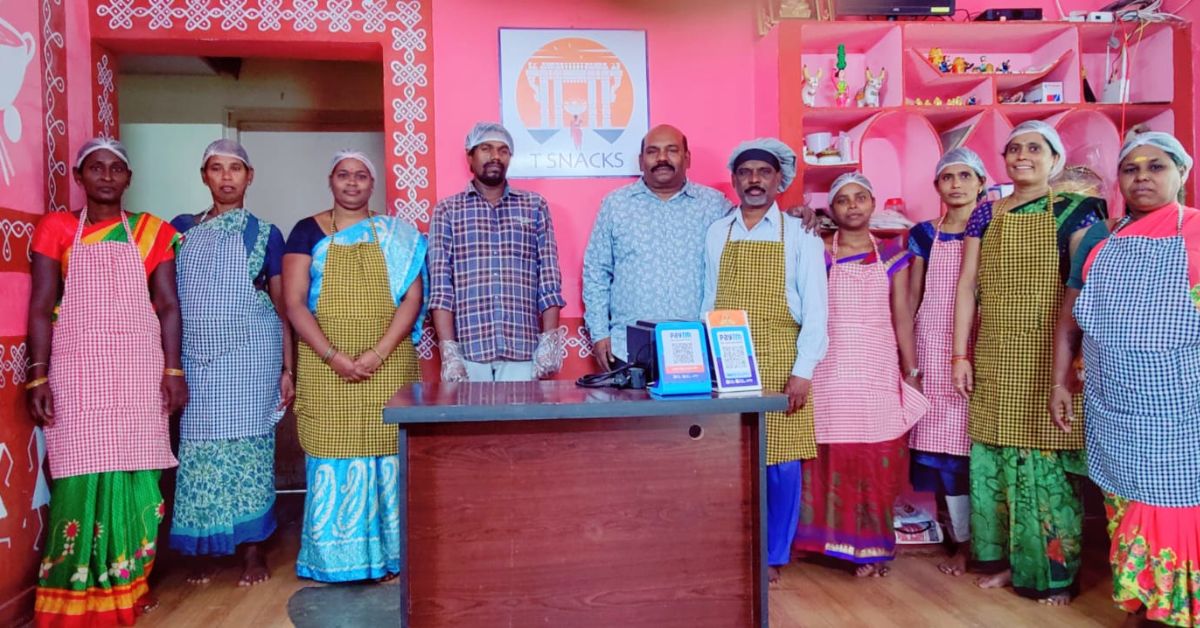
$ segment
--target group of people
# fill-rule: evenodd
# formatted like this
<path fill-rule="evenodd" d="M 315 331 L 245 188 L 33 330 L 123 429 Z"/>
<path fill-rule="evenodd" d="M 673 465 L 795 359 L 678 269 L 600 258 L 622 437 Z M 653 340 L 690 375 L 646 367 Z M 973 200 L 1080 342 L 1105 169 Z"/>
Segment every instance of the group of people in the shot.
<path fill-rule="evenodd" d="M 652 129 L 643 143 L 641 179 L 606 196 L 584 253 L 584 317 L 602 369 L 623 364 L 625 327 L 638 320 L 691 319 L 710 309 L 746 309 L 764 388 L 787 394 L 788 412 L 767 414 L 766 488 L 769 578 L 776 581 L 796 550 L 848 561 L 859 576 L 884 576 L 895 553 L 893 506 L 907 479 L 916 490 L 935 492 L 956 551 L 939 568 L 952 576 L 979 570 L 981 588 L 1007 587 L 1050 605 L 1066 604 L 1076 590 L 1082 545 L 1082 482 L 1088 476 L 1105 492 L 1114 598 L 1134 626 L 1143 620 L 1184 627 L 1200 625 L 1200 304 L 1200 211 L 1182 205 L 1182 190 L 1193 161 L 1176 138 L 1161 132 L 1137 131 L 1122 144 L 1116 176 L 1125 204 L 1124 218 L 1114 220 L 1103 199 L 1055 187 L 1069 157 L 1060 136 L 1049 124 L 1034 120 L 1015 126 L 1003 145 L 1003 161 L 1012 192 L 987 202 L 987 172 L 979 155 L 964 147 L 946 151 L 930 174 L 944 209 L 937 219 L 914 225 L 904 243 L 878 242 L 869 226 L 877 201 L 871 181 L 857 172 L 840 175 L 828 190 L 828 212 L 837 229 L 824 241 L 807 230 L 812 213 L 781 211 L 776 199 L 796 175 L 796 154 L 780 141 L 766 138 L 744 143 L 730 157 L 731 184 L 740 202 L 725 211 L 721 194 L 686 179 L 690 158 L 684 134 L 668 126 Z"/>
<path fill-rule="evenodd" d="M 652 128 L 641 143 L 641 178 L 605 196 L 583 255 L 583 305 L 597 363 L 605 371 L 625 364 L 625 327 L 639 320 L 695 319 L 707 309 L 745 309 L 764 388 L 787 395 L 788 409 L 767 414 L 768 561 L 773 582 L 797 549 L 849 561 L 859 576 L 885 576 L 895 555 L 892 507 L 906 483 L 938 494 L 956 550 L 941 570 L 959 576 L 970 566 L 985 572 L 979 586 L 1003 587 L 1056 605 L 1070 600 L 1079 566 L 1082 520 L 1079 479 L 1088 474 L 1108 496 L 1115 600 L 1132 616 L 1185 627 L 1200 620 L 1200 225 L 1199 212 L 1177 202 L 1192 161 L 1177 140 L 1161 132 L 1134 135 L 1121 150 L 1118 176 L 1127 214 L 1113 222 L 1102 200 L 1053 188 L 1068 155 L 1053 127 L 1030 121 L 1013 129 L 1002 154 L 1013 192 L 995 202 L 983 202 L 987 174 L 978 155 L 962 147 L 946 152 L 931 173 L 945 212 L 911 230 L 906 241 L 878 241 L 869 228 L 876 201 L 872 182 L 857 172 L 840 176 L 828 190 L 829 215 L 838 228 L 826 241 L 812 231 L 811 211 L 782 211 L 776 199 L 795 179 L 797 155 L 781 141 L 765 137 L 738 145 L 727 163 L 737 202 L 686 177 L 691 159 L 685 134 L 667 125 Z M 197 558 L 189 582 L 207 582 L 216 556 L 242 555 L 241 586 L 270 577 L 260 544 L 274 532 L 274 428 L 292 403 L 306 460 L 307 492 L 297 574 L 318 581 L 388 580 L 400 572 L 397 431 L 381 423 L 381 407 L 397 388 L 420 380 L 416 350 L 427 314 L 437 339 L 445 382 L 533 380 L 558 372 L 565 354 L 561 277 L 551 213 L 543 196 L 509 187 L 506 175 L 514 140 L 501 125 L 480 122 L 466 136 L 466 160 L 474 177 L 465 190 L 437 203 L 427 237 L 402 220 L 369 211 L 376 167 L 361 152 L 339 151 L 329 167 L 330 208 L 298 222 L 287 237 L 243 207 L 255 171 L 245 150 L 232 140 L 215 140 L 202 155 L 199 174 L 212 195 L 212 207 L 170 222 L 121 208 L 133 171 L 121 144 L 101 137 L 82 146 L 73 169 L 87 202 L 79 211 L 48 214 L 35 229 L 29 319 L 29 410 L 45 431 L 53 485 L 48 539 L 39 575 L 36 610 L 39 625 L 128 624 L 154 603 L 147 584 L 166 507 L 158 485 L 162 471 L 179 465 L 169 538 L 171 549 Z M 179 445 L 172 447 L 169 417 L 180 412 Z"/>
<path fill-rule="evenodd" d="M 163 470 L 178 466 L 168 542 L 171 549 L 195 559 L 188 582 L 209 582 L 220 556 L 240 554 L 243 568 L 238 585 L 253 586 L 270 578 L 261 544 L 275 532 L 275 428 L 292 404 L 306 463 L 307 492 L 297 574 L 318 581 L 390 580 L 400 572 L 398 430 L 381 423 L 382 407 L 398 388 L 420 380 L 416 348 L 428 310 L 441 345 L 445 381 L 530 380 L 561 369 L 566 337 L 557 320 L 563 301 L 552 220 L 541 196 L 509 188 L 505 176 L 513 141 L 499 124 L 479 124 L 467 136 L 466 157 L 475 177 L 467 191 L 439 202 L 428 238 L 404 220 L 372 213 L 367 205 L 378 176 L 370 158 L 357 151 L 340 151 L 329 165 L 330 208 L 297 222 L 286 241 L 278 228 L 244 208 L 255 170 L 245 149 L 232 139 L 212 141 L 200 158 L 200 178 L 212 194 L 210 208 L 166 222 L 151 214 L 126 211 L 120 202 L 133 177 L 128 153 L 118 141 L 98 137 L 81 147 L 72 170 L 87 199 L 80 211 L 46 214 L 34 231 L 28 342 L 30 362 L 26 386 L 30 414 L 45 432 L 53 485 L 47 543 L 39 572 L 35 609 L 38 626 L 128 625 L 155 603 L 146 581 L 156 558 L 159 527 L 167 513 L 159 482 Z M 178 414 L 178 443 L 173 446 L 170 416 Z"/>

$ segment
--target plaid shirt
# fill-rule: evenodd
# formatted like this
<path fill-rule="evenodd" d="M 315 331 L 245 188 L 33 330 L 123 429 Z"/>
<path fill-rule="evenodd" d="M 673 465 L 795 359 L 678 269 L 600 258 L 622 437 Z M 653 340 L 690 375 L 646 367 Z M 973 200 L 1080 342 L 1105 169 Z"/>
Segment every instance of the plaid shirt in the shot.
<path fill-rule="evenodd" d="M 541 330 L 540 313 L 548 308 L 564 306 L 556 245 L 550 212 L 545 199 L 537 193 L 508 188 L 498 205 L 492 207 L 469 182 L 465 191 L 440 201 L 434 211 L 429 231 L 430 310 L 439 309 L 453 312 L 457 337 L 467 361 L 486 363 L 501 360 L 527 361 L 531 359 Z"/>

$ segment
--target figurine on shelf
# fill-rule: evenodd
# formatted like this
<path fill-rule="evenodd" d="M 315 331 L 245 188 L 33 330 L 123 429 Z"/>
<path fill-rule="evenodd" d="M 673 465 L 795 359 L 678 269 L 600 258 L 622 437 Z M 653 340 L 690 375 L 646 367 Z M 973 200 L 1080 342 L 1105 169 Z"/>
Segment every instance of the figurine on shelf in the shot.
<path fill-rule="evenodd" d="M 939 97 L 935 97 L 933 100 L 933 105 L 936 106 L 942 106 L 943 104 L 943 100 Z"/>
<path fill-rule="evenodd" d="M 810 74 L 805 64 L 802 71 L 804 82 L 804 87 L 802 91 L 802 101 L 805 106 L 810 107 L 815 107 L 816 99 L 819 87 L 819 81 L 823 74 L 823 70 L 819 67 L 815 74 Z"/>
<path fill-rule="evenodd" d="M 1005 60 L 1000 64 L 998 72 L 1007 74 L 1011 72 L 1010 60 Z"/>
<path fill-rule="evenodd" d="M 939 71 L 943 73 L 950 73 L 952 69 L 949 60 L 944 57 L 938 67 Z"/>
<path fill-rule="evenodd" d="M 933 67 L 940 69 L 945 61 L 945 57 L 941 48 L 931 48 L 928 54 L 928 60 Z"/>
<path fill-rule="evenodd" d="M 873 76 L 868 68 L 865 68 L 865 84 L 857 93 L 855 99 L 858 107 L 880 107 L 880 93 L 886 77 L 886 69 L 882 67 L 878 75 Z"/>
<path fill-rule="evenodd" d="M 848 84 L 844 77 L 846 64 L 845 44 L 839 44 L 837 50 L 837 57 L 834 71 L 831 76 L 832 81 L 836 92 L 835 103 L 836 107 L 848 107 L 850 98 L 848 91 Z"/>
<path fill-rule="evenodd" d="M 993 73 L 995 69 L 992 63 L 986 62 L 986 56 L 981 55 L 979 64 L 976 69 L 978 73 Z"/>
<path fill-rule="evenodd" d="M 977 104 L 977 98 L 974 96 L 969 96 L 966 103 L 967 105 L 972 106 Z"/>
<path fill-rule="evenodd" d="M 955 74 L 960 74 L 965 73 L 972 68 L 974 64 L 969 63 L 962 57 L 955 57 L 952 63 L 951 72 Z"/>

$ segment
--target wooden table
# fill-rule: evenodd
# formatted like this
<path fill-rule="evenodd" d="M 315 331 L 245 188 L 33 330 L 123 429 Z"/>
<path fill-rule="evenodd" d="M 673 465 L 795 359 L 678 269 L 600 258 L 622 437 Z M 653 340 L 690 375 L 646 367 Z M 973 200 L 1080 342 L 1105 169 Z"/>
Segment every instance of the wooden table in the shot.
<path fill-rule="evenodd" d="M 384 422 L 399 424 L 399 453 L 408 470 L 400 480 L 403 626 L 436 627 L 702 627 L 767 626 L 764 412 L 786 409 L 784 395 L 766 394 L 657 400 L 640 391 L 580 388 L 568 381 L 503 383 L 419 384 L 400 390 L 384 409 Z"/>

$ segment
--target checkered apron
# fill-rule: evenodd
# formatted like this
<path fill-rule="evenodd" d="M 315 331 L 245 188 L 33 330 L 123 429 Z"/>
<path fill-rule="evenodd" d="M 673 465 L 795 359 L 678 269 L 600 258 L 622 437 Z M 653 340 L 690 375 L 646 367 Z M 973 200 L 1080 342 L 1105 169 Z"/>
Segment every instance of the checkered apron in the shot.
<path fill-rule="evenodd" d="M 161 392 L 164 364 L 160 324 L 150 300 L 146 272 L 124 212 L 120 214 L 129 242 L 106 241 L 84 246 L 80 239 L 87 220 L 86 207 L 81 213 L 64 284 L 60 314 L 53 329 L 49 381 L 54 402 L 54 424 L 44 429 L 51 474 L 55 478 L 113 471 L 128 471 L 169 468 L 177 465 L 170 448 L 168 419 Z"/>
<path fill-rule="evenodd" d="M 307 343 L 299 342 L 297 395 L 295 405 L 301 445 L 308 455 L 321 458 L 345 458 L 393 455 L 397 453 L 397 427 L 383 424 L 382 407 L 400 387 L 420 380 L 415 347 L 406 339 L 398 344 L 382 366 L 366 381 L 350 384 L 340 378 Z M 321 291 L 317 300 L 315 316 L 327 338 L 343 353 L 353 357 L 369 351 L 385 333 L 396 311 L 385 261 L 373 220 L 371 226 L 373 241 L 349 245 L 331 243 L 328 250 Z"/>
<path fill-rule="evenodd" d="M 178 284 L 183 326 L 182 355 L 189 388 L 189 402 L 181 418 L 181 438 L 189 440 L 223 440 L 269 434 L 285 412 L 276 409 L 280 401 L 279 379 L 282 368 L 282 326 L 275 309 L 260 297 L 250 278 L 262 269 L 248 269 L 243 230 L 247 228 L 248 212 L 239 208 L 241 229 L 231 230 L 207 227 L 203 222 L 188 231 L 177 258 Z M 264 246 L 270 230 L 269 224 L 257 221 L 258 245 Z"/>
<path fill-rule="evenodd" d="M 838 238 L 836 232 L 832 244 L 833 264 L 829 272 L 829 345 L 825 356 L 817 366 L 814 374 L 813 393 L 817 442 L 822 444 L 886 442 L 901 437 L 928 411 L 929 403 L 920 393 L 902 381 L 890 303 L 890 279 L 873 237 L 871 239 L 877 262 L 872 264 L 838 263 Z"/>
<path fill-rule="evenodd" d="M 1052 337 L 1064 288 L 1060 273 L 1055 216 L 1048 211 L 1020 214 L 1004 213 L 994 218 L 984 235 L 981 246 L 979 275 L 980 325 L 975 348 L 975 388 L 969 403 L 968 433 L 971 439 L 987 445 L 1040 449 L 1083 449 L 1083 429 L 1065 433 L 1053 424 L 1047 407 L 1051 385 L 1052 355 Z M 1081 396 L 1075 396 L 1075 413 L 1081 420 L 1084 415 Z"/>
<path fill-rule="evenodd" d="M 923 394 L 930 400 L 930 411 L 913 426 L 910 436 L 910 448 L 919 451 L 967 456 L 970 450 L 970 441 L 967 435 L 968 403 L 957 392 L 952 383 L 950 363 L 953 352 L 953 322 L 955 298 L 963 245 L 962 240 L 940 241 L 940 222 L 935 232 L 926 272 L 924 294 L 916 318 L 915 332 L 918 363 L 922 373 Z"/>
<path fill-rule="evenodd" d="M 779 241 L 731 241 L 732 223 L 720 259 L 715 309 L 741 309 L 747 311 L 751 329 L 751 338 L 764 390 L 782 392 L 792 371 L 796 356 L 796 343 L 800 328 L 787 306 L 786 250 L 781 220 Z M 780 412 L 766 413 L 767 435 L 767 465 L 773 465 L 794 460 L 816 458 L 817 452 L 814 436 L 812 403 L 807 403 L 804 408 L 792 415 Z"/>
<path fill-rule="evenodd" d="M 1171 238 L 1116 237 L 1124 221 L 1097 254 L 1073 313 L 1084 332 L 1083 349 L 1086 373 L 1087 444 L 1089 475 L 1103 490 L 1131 500 L 1157 506 L 1188 507 L 1200 505 L 1200 311 L 1189 298 L 1188 255 L 1181 232 L 1183 212 L 1180 207 L 1179 233 Z"/>

